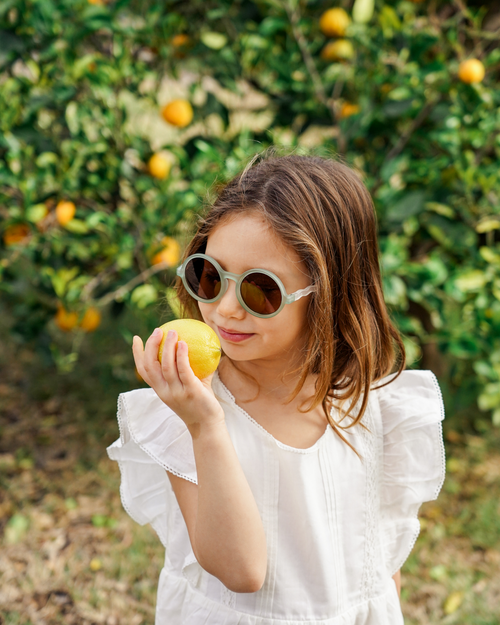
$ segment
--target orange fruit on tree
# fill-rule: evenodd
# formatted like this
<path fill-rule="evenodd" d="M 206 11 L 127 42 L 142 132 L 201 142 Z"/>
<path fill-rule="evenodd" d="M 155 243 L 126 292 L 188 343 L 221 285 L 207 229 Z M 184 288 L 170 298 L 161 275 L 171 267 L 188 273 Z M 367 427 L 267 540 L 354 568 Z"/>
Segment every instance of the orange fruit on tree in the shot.
<path fill-rule="evenodd" d="M 190 102 L 184 99 L 177 99 L 171 101 L 163 107 L 161 112 L 164 120 L 168 123 L 178 127 L 184 127 L 190 124 L 193 118 L 193 110 Z"/>
<path fill-rule="evenodd" d="M 346 118 L 359 113 L 360 109 L 359 105 L 347 102 L 344 102 L 340 108 L 339 117 L 342 119 Z"/>
<path fill-rule="evenodd" d="M 480 83 L 484 79 L 485 73 L 485 69 L 483 64 L 480 60 L 476 59 L 469 59 L 460 63 L 458 74 L 459 79 L 463 82 L 467 84 Z"/>
<path fill-rule="evenodd" d="M 326 61 L 338 61 L 351 59 L 354 55 L 354 49 L 352 43 L 348 40 L 344 39 L 340 39 L 326 44 L 326 45 L 321 52 L 321 58 Z"/>
<path fill-rule="evenodd" d="M 30 227 L 26 224 L 14 224 L 14 225 L 7 227 L 3 234 L 3 240 L 6 247 L 18 244 L 27 242 L 30 232 Z"/>
<path fill-rule="evenodd" d="M 176 266 L 180 260 L 181 250 L 180 246 L 176 239 L 167 236 L 163 238 L 161 244 L 165 247 L 153 256 L 152 261 L 153 265 L 165 262 L 170 267 Z"/>
<path fill-rule="evenodd" d="M 160 179 L 164 179 L 168 177 L 171 167 L 169 160 L 165 156 L 160 153 L 156 153 L 151 156 L 148 162 L 148 169 L 150 174 L 154 177 Z"/>
<path fill-rule="evenodd" d="M 174 47 L 183 47 L 189 44 L 190 42 L 190 38 L 187 34 L 183 33 L 182 33 L 175 35 L 171 40 L 171 45 Z"/>
<path fill-rule="evenodd" d="M 55 210 L 56 214 L 56 218 L 60 225 L 64 226 L 68 224 L 74 217 L 76 212 L 76 207 L 74 203 L 70 201 L 61 200 L 57 205 Z"/>
<path fill-rule="evenodd" d="M 324 12 L 320 18 L 319 25 L 322 32 L 328 37 L 343 37 L 351 21 L 345 10 L 341 8 L 333 8 Z"/>
<path fill-rule="evenodd" d="M 188 352 L 189 362 L 195 376 L 202 380 L 210 375 L 217 369 L 221 356 L 221 346 L 217 335 L 211 327 L 201 321 L 190 319 L 177 319 L 162 325 L 160 328 L 163 332 L 163 336 L 159 346 L 158 358 L 161 364 L 164 344 L 167 334 L 169 330 L 175 330 L 178 335 L 178 340 L 185 341 L 188 345 Z"/>
<path fill-rule="evenodd" d="M 78 323 L 78 314 L 73 311 L 68 311 L 60 304 L 54 319 L 57 326 L 62 330 L 68 332 L 75 328 Z"/>
<path fill-rule="evenodd" d="M 96 330 L 99 326 L 101 322 L 101 314 L 98 309 L 94 307 L 89 307 L 86 311 L 82 319 L 79 324 L 80 328 L 87 332 L 92 332 Z"/>

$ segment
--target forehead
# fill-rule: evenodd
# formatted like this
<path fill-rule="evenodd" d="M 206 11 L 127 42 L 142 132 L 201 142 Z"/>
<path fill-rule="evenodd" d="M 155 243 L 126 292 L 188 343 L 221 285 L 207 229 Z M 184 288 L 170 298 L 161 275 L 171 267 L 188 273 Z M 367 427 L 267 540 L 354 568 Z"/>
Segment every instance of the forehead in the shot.
<path fill-rule="evenodd" d="M 206 253 L 216 259 L 226 271 L 240 274 L 249 269 L 259 268 L 269 270 L 281 276 L 294 274 L 298 272 L 304 273 L 301 260 L 295 251 L 281 240 L 275 233 L 267 221 L 260 215 L 254 212 L 248 212 L 224 221 L 211 232 L 207 241 Z"/>

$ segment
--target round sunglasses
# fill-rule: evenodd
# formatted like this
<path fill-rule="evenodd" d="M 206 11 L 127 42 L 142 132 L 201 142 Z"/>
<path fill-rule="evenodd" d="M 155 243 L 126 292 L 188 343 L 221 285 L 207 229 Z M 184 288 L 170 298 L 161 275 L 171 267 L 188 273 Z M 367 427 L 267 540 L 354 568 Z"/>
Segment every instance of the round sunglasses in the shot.
<path fill-rule="evenodd" d="M 236 284 L 236 295 L 239 302 L 246 311 L 255 316 L 262 318 L 269 318 L 278 314 L 285 306 L 315 291 L 314 284 L 291 294 L 287 294 L 284 285 L 276 275 L 269 271 L 262 269 L 251 269 L 239 275 L 224 271 L 216 260 L 199 252 L 188 257 L 177 269 L 177 273 L 189 294 L 198 301 L 206 303 L 212 303 L 220 299 L 228 289 L 228 280 L 233 280 Z"/>

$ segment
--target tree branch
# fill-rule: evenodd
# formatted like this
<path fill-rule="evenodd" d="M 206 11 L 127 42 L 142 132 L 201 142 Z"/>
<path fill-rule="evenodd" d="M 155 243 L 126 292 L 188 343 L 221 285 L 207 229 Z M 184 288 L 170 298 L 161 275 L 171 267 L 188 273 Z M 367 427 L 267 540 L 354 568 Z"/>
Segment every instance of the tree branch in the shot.
<path fill-rule="evenodd" d="M 92 292 L 100 285 L 102 284 L 116 271 L 117 267 L 116 262 L 107 269 L 103 271 L 87 283 L 82 290 L 81 296 L 81 300 L 85 302 L 91 299 Z"/>
<path fill-rule="evenodd" d="M 170 267 L 168 263 L 163 262 L 155 265 L 142 272 L 124 285 L 112 292 L 105 295 L 95 303 L 99 306 L 104 306 L 113 301 L 120 299 L 129 292 L 136 286 L 147 281 L 152 276 L 157 273 Z"/>
<path fill-rule="evenodd" d="M 301 52 L 304 62 L 312 80 L 316 97 L 321 103 L 328 107 L 327 96 L 322 82 L 313 59 L 308 49 L 306 41 L 299 24 L 300 16 L 298 9 L 290 6 L 289 0 L 284 0 L 284 6 L 292 27 L 292 32 Z"/>
<path fill-rule="evenodd" d="M 386 156 L 382 164 L 379 169 L 379 175 L 375 183 L 370 191 L 373 197 L 383 181 L 380 179 L 380 173 L 385 163 L 400 154 L 410 139 L 412 135 L 422 124 L 428 116 L 433 107 L 440 101 L 441 96 L 439 96 L 431 101 L 427 102 L 413 121 L 407 131 L 402 134 L 397 142 Z"/>
<path fill-rule="evenodd" d="M 420 111 L 416 118 L 413 121 L 407 131 L 402 134 L 398 141 L 393 147 L 384 159 L 384 163 L 388 161 L 400 154 L 417 128 L 419 128 L 425 120 L 434 106 L 441 99 L 437 97 L 437 99 L 427 103 Z"/>

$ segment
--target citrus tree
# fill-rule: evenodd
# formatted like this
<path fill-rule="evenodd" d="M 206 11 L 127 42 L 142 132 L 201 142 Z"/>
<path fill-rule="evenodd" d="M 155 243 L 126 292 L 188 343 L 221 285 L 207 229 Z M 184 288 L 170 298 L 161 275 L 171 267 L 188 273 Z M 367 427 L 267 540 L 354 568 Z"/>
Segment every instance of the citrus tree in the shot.
<path fill-rule="evenodd" d="M 212 185 L 230 179 L 253 155 L 270 145 L 338 154 L 359 171 L 374 198 L 378 217 L 385 296 L 408 349 L 409 365 L 434 369 L 458 407 L 476 403 L 500 425 L 500 179 L 498 160 L 500 151 L 499 24 L 493 2 L 466 6 L 464 1 L 357 0 L 339 2 L 284 0 L 193 2 L 3 0 L 0 5 L 0 212 L 1 221 L 0 290 L 4 304 L 17 321 L 11 330 L 21 339 L 47 348 L 62 372 L 72 368 L 87 332 L 100 331 L 101 316 L 111 312 L 117 320 L 111 327 L 130 339 L 119 314 L 125 310 L 151 313 L 167 298 L 173 318 L 177 306 L 171 287 L 183 245 L 199 208 L 210 198 Z"/>

